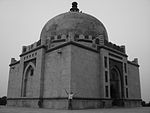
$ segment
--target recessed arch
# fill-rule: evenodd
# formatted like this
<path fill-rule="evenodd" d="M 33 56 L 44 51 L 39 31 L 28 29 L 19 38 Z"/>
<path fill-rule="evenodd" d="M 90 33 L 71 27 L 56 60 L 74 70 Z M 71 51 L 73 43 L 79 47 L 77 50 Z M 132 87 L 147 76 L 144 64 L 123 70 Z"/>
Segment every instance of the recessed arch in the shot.
<path fill-rule="evenodd" d="M 112 105 L 118 105 L 118 101 L 116 101 L 122 98 L 122 83 L 121 74 L 118 68 L 116 67 L 118 66 L 113 66 L 110 70 L 110 96 L 113 101 L 112 100 Z"/>
<path fill-rule="evenodd" d="M 31 61 L 26 67 L 24 72 L 23 79 L 22 95 L 24 97 L 32 97 L 33 89 L 33 79 L 35 68 L 35 66 Z"/>

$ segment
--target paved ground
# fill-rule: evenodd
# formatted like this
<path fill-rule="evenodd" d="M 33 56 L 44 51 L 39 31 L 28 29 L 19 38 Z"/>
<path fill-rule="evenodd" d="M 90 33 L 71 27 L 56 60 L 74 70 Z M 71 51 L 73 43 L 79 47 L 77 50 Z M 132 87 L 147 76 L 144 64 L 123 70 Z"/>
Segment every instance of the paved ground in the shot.
<path fill-rule="evenodd" d="M 116 108 L 100 109 L 96 109 L 80 110 L 60 110 L 46 109 L 30 108 L 14 107 L 8 107 L 0 106 L 0 113 L 150 113 L 150 107 L 146 107 L 132 108 Z"/>

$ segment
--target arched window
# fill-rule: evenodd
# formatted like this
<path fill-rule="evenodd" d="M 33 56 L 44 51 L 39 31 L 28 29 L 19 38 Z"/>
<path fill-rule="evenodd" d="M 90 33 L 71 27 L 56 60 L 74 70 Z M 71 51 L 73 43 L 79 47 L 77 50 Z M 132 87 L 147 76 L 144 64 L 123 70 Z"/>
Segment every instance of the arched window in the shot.
<path fill-rule="evenodd" d="M 76 33 L 74 37 L 76 42 L 77 40 L 78 42 L 79 37 L 78 33 L 77 35 Z"/>
<path fill-rule="evenodd" d="M 95 39 L 95 43 L 97 44 L 101 44 L 100 43 L 99 39 Z"/>
<path fill-rule="evenodd" d="M 30 76 L 33 76 L 34 75 L 34 71 L 33 67 L 30 71 Z"/>
<path fill-rule="evenodd" d="M 86 34 L 85 39 L 89 39 L 88 34 L 87 36 Z"/>
<path fill-rule="evenodd" d="M 61 39 L 61 35 L 59 35 L 58 34 L 57 39 Z"/>

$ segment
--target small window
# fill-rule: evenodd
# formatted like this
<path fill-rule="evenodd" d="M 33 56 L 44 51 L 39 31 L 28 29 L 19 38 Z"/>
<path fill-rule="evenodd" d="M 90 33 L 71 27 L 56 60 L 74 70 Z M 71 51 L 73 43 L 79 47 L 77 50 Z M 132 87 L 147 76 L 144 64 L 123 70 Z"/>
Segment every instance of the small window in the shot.
<path fill-rule="evenodd" d="M 126 88 L 126 96 L 128 99 L 128 88 Z"/>
<path fill-rule="evenodd" d="M 30 75 L 31 76 L 33 76 L 34 72 L 33 68 L 32 70 L 31 68 Z"/>
<path fill-rule="evenodd" d="M 109 72 L 105 71 L 105 82 L 108 82 L 108 73 Z"/>
<path fill-rule="evenodd" d="M 32 43 L 31 48 L 32 50 L 34 45 Z"/>
<path fill-rule="evenodd" d="M 77 34 L 75 34 L 75 41 L 78 41 L 79 37 L 79 35 Z"/>
<path fill-rule="evenodd" d="M 96 38 L 93 36 L 92 39 L 93 40 Z"/>
<path fill-rule="evenodd" d="M 128 80 L 126 75 L 125 78 L 125 84 L 128 85 Z"/>
<path fill-rule="evenodd" d="M 105 96 L 108 97 L 109 97 L 108 91 L 109 92 L 108 90 L 108 86 L 105 86 Z"/>
<path fill-rule="evenodd" d="M 127 72 L 127 66 L 125 62 L 124 64 L 124 70 L 126 74 Z"/>
<path fill-rule="evenodd" d="M 53 37 L 52 35 L 51 40 L 54 40 L 54 36 Z"/>
<path fill-rule="evenodd" d="M 58 34 L 57 39 L 61 39 L 61 36 L 59 35 Z"/>
<path fill-rule="evenodd" d="M 95 42 L 96 44 L 100 44 L 100 43 L 99 39 L 96 39 Z"/>
<path fill-rule="evenodd" d="M 89 39 L 88 34 L 87 36 L 86 34 L 85 39 Z"/>
<path fill-rule="evenodd" d="M 106 69 L 107 67 L 107 57 L 104 57 L 104 63 Z"/>
<path fill-rule="evenodd" d="M 68 38 L 69 36 L 67 33 L 66 37 Z"/>
<path fill-rule="evenodd" d="M 26 52 L 27 48 L 25 47 L 23 47 L 23 52 Z"/>

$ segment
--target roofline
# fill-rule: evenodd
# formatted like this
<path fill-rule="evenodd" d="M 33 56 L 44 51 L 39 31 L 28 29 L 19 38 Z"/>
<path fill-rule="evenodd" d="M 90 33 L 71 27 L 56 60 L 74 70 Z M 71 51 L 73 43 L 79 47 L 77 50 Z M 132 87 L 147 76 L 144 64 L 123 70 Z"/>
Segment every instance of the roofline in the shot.
<path fill-rule="evenodd" d="M 139 67 L 140 65 L 135 63 L 131 61 L 128 61 L 126 62 L 135 66 Z"/>

